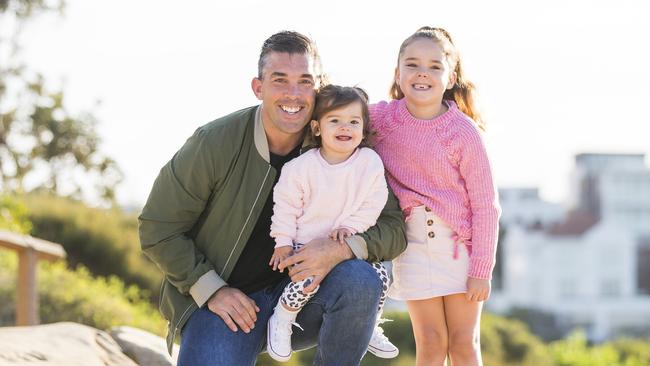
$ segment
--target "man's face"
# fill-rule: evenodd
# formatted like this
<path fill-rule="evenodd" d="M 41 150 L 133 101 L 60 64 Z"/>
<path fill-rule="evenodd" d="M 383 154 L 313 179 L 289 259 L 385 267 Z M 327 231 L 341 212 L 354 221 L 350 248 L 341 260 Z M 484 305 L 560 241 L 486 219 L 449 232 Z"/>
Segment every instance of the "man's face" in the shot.
<path fill-rule="evenodd" d="M 261 79 L 255 78 L 252 82 L 252 88 L 257 98 L 262 101 L 262 117 L 265 130 L 268 138 L 273 139 L 292 136 L 302 133 L 304 127 L 310 120 L 315 100 L 316 77 L 314 69 L 313 60 L 307 54 L 293 54 L 272 52 L 266 55 Z"/>

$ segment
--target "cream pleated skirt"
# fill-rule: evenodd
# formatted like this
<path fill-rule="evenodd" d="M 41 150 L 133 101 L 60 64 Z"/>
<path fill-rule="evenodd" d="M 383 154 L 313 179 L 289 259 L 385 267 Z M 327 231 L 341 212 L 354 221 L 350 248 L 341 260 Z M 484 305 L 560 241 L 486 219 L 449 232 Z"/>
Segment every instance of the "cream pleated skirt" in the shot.
<path fill-rule="evenodd" d="M 460 293 L 465 293 L 467 289 L 466 284 L 468 276 L 469 258 L 466 246 L 462 243 L 458 244 L 458 256 L 454 259 L 454 231 L 429 209 L 421 205 L 412 209 L 411 214 L 406 223 L 408 245 L 406 250 L 393 261 L 392 269 L 394 281 L 388 293 L 389 297 L 399 300 L 419 300 Z"/>

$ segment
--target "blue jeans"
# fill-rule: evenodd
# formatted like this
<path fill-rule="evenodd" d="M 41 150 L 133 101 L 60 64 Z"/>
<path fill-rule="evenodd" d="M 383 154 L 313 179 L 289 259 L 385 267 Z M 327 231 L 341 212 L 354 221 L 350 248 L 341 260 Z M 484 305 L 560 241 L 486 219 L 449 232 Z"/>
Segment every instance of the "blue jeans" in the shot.
<path fill-rule="evenodd" d="M 354 259 L 345 261 L 336 266 L 321 283 L 319 291 L 307 304 L 298 315 L 297 321 L 305 331 L 295 328 L 292 337 L 293 350 L 300 350 L 318 346 L 313 365 L 334 365 L 339 366 L 358 365 L 366 351 L 375 323 L 377 309 L 382 289 L 380 281 L 375 271 L 370 264 L 364 261 Z M 191 316 L 182 330 L 178 366 L 225 366 L 254 365 L 258 354 L 265 350 L 267 323 L 284 288 L 289 283 L 288 279 L 274 286 L 249 294 L 260 309 L 254 329 L 247 334 L 240 330 L 233 332 L 226 326 L 222 319 L 205 307 L 196 310 Z"/>

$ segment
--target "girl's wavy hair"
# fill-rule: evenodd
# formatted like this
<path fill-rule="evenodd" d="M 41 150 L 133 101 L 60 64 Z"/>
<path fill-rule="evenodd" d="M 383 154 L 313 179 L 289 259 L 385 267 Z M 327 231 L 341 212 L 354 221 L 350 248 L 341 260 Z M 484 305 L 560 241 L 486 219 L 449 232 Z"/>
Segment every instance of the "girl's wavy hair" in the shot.
<path fill-rule="evenodd" d="M 330 84 L 319 89 L 316 96 L 315 106 L 312 115 L 312 120 L 320 121 L 326 114 L 332 111 L 346 106 L 355 102 L 359 102 L 361 104 L 363 124 L 363 137 L 359 147 L 372 147 L 372 138 L 374 134 L 370 129 L 370 124 L 368 104 L 368 95 L 364 90 L 358 87 L 346 87 Z M 315 135 L 313 129 L 309 127 L 308 132 L 308 145 L 319 148 L 322 144 L 321 137 Z"/>
<path fill-rule="evenodd" d="M 406 47 L 416 40 L 421 39 L 428 39 L 438 43 L 441 47 L 446 58 L 456 75 L 456 81 L 453 87 L 445 91 L 443 95 L 443 100 L 451 100 L 455 102 L 461 111 L 472 119 L 481 130 L 485 131 L 485 123 L 479 111 L 477 104 L 477 95 L 475 85 L 467 79 L 464 73 L 459 53 L 448 32 L 444 29 L 425 26 L 420 28 L 413 34 L 403 41 L 400 47 L 398 55 L 398 65 Z M 402 99 L 404 95 L 396 80 L 394 80 L 389 94 L 392 99 Z"/>

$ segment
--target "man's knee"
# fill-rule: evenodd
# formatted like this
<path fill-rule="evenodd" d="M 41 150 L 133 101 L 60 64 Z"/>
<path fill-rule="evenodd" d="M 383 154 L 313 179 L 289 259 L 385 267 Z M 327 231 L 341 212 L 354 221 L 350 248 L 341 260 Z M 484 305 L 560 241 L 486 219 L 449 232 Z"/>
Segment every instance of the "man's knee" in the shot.
<path fill-rule="evenodd" d="M 352 260 L 345 261 L 336 266 L 330 273 L 327 278 L 328 284 L 340 290 L 342 295 L 353 300 L 353 301 L 369 305 L 377 303 L 381 297 L 382 285 L 378 275 L 369 263 L 359 260 Z"/>
<path fill-rule="evenodd" d="M 220 317 L 205 308 L 198 308 L 190 317 L 182 331 L 178 365 L 233 365 L 254 364 L 257 355 L 261 349 L 261 340 L 265 333 L 256 328 L 251 332 L 247 334 L 241 331 L 233 332 L 228 328 Z"/>

